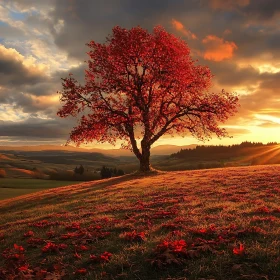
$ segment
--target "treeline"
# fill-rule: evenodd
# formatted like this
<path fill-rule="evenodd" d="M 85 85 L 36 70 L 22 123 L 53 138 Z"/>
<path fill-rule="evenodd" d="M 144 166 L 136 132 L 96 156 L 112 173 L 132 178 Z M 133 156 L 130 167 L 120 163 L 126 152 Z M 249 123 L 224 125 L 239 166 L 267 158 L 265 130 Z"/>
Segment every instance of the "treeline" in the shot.
<path fill-rule="evenodd" d="M 233 157 L 243 156 L 249 154 L 253 150 L 250 148 L 258 147 L 273 146 L 279 144 L 276 142 L 272 142 L 265 144 L 258 142 L 249 142 L 248 141 L 237 144 L 226 146 L 219 145 L 215 146 L 214 145 L 210 146 L 200 145 L 193 149 L 181 149 L 178 153 L 171 154 L 171 158 L 186 159 L 190 160 L 192 159 L 215 160 L 220 160 L 227 159 Z"/>
<path fill-rule="evenodd" d="M 108 168 L 104 166 L 103 166 L 100 172 L 100 175 L 102 179 L 108 178 L 121 176 L 125 174 L 123 170 L 114 168 Z"/>
<path fill-rule="evenodd" d="M 115 168 L 109 168 L 104 166 L 101 168 L 93 170 L 86 168 L 82 165 L 80 165 L 71 170 L 60 169 L 54 168 L 43 169 L 33 168 L 31 176 L 36 179 L 44 179 L 64 181 L 88 181 L 99 180 L 101 179 L 115 177 L 124 175 L 125 173 L 123 170 Z M 0 178 L 6 175 L 0 170 Z"/>

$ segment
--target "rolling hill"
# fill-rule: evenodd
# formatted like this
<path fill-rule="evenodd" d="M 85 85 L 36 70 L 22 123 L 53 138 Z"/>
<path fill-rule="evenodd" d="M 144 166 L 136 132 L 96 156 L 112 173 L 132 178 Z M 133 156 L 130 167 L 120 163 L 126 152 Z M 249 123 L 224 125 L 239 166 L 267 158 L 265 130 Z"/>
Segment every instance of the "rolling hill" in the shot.
<path fill-rule="evenodd" d="M 178 279 L 213 279 L 244 280 L 279 279 L 280 273 L 279 233 L 280 219 L 280 165 L 274 165 L 173 172 L 153 172 L 147 177 L 136 173 L 117 178 L 78 184 L 44 191 L 0 202 L 0 275 L 0 279 L 53 279 Z"/>
<path fill-rule="evenodd" d="M 102 149 L 94 148 L 92 149 L 76 147 L 70 145 L 66 146 L 62 145 L 63 146 L 51 145 L 39 145 L 35 146 L 0 146 L 0 151 L 20 151 L 24 152 L 53 151 L 66 151 L 70 152 L 93 153 L 100 153 L 105 155 L 114 156 L 134 156 L 133 152 L 123 149 Z M 156 146 L 151 149 L 151 155 L 169 155 L 176 152 L 180 151 L 180 149 L 191 149 L 196 147 L 196 145 L 191 145 L 178 146 L 174 145 L 162 145 Z"/>

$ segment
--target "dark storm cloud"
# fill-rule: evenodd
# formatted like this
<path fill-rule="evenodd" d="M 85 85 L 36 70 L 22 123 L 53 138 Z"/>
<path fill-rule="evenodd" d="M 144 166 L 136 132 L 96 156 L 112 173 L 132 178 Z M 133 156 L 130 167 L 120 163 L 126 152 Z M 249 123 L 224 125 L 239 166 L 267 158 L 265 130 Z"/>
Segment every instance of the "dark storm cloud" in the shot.
<path fill-rule="evenodd" d="M 246 16 L 248 16 L 251 18 L 253 18 L 261 20 L 268 20 L 272 18 L 280 13 L 280 1 L 276 0 L 251 0 L 249 5 L 243 8 L 244 13 L 245 11 Z"/>
<path fill-rule="evenodd" d="M 64 28 L 58 33 L 53 27 L 52 31 L 57 45 L 68 52 L 71 57 L 82 59 L 86 57 L 85 53 L 87 49 L 86 45 L 91 39 L 103 43 L 107 35 L 111 33 L 112 28 L 117 25 L 127 28 L 139 25 L 150 30 L 156 25 L 160 24 L 164 25 L 167 21 L 169 27 L 172 18 L 181 11 L 188 13 L 189 9 L 194 6 L 199 7 L 199 1 L 189 1 L 188 3 L 182 0 L 172 1 L 168 0 L 144 1 L 117 0 L 101 1 L 93 1 L 57 0 L 55 4 L 55 9 L 51 15 L 53 19 L 54 23 L 60 20 L 64 20 Z"/>
<path fill-rule="evenodd" d="M 22 112 L 27 113 L 34 115 L 38 113 L 51 118 L 54 118 L 60 105 L 59 100 L 59 95 L 55 98 L 50 99 L 49 96 L 53 95 L 62 90 L 61 79 L 67 77 L 69 73 L 72 73 L 79 82 L 82 83 L 84 82 L 84 70 L 86 65 L 85 63 L 78 67 L 74 67 L 66 71 L 58 71 L 54 73 L 52 78 L 32 84 L 27 84 L 23 85 L 21 84 L 11 85 L 11 87 L 4 88 L 0 88 L 0 104 L 9 104 L 13 106 L 16 110 L 20 109 Z"/>
<path fill-rule="evenodd" d="M 246 67 L 240 67 L 233 62 L 227 61 L 222 62 L 208 61 L 201 59 L 198 64 L 207 65 L 210 69 L 214 77 L 215 81 L 216 81 L 222 86 L 231 87 L 238 86 L 242 85 L 247 86 L 257 83 L 261 78 L 259 71 L 254 68 L 250 65 Z"/>
<path fill-rule="evenodd" d="M 60 84 L 61 84 L 62 81 L 61 78 L 67 78 L 70 73 L 81 83 L 83 83 L 85 79 L 85 69 L 87 68 L 87 64 L 86 62 L 82 62 L 80 66 L 77 67 L 73 67 L 68 70 L 60 71 L 55 72 L 53 75 L 54 78 L 53 79 L 55 83 Z"/>
<path fill-rule="evenodd" d="M 18 122 L 6 121 L 0 121 L 0 136 L 13 136 L 26 137 L 49 138 L 60 138 L 67 139 L 70 130 L 71 122 L 68 120 L 67 122 L 63 120 L 58 119 L 54 120 L 47 120 L 35 118 L 30 118 L 26 120 Z"/>
<path fill-rule="evenodd" d="M 9 86 L 18 86 L 37 83 L 44 80 L 44 74 L 39 71 L 35 68 L 30 69 L 24 65 L 22 61 L 12 57 L 12 55 L 7 55 L 7 53 L 0 50 L 0 85 Z"/>
<path fill-rule="evenodd" d="M 31 114 L 35 115 L 39 114 L 43 114 L 45 116 L 54 117 L 56 114 L 57 109 L 58 105 L 58 97 L 56 102 L 48 100 L 48 97 L 36 99 L 32 95 L 25 93 L 16 91 L 15 89 L 1 89 L 0 92 L 0 105 L 3 104 L 8 104 L 13 107 L 15 111 L 17 111 Z"/>

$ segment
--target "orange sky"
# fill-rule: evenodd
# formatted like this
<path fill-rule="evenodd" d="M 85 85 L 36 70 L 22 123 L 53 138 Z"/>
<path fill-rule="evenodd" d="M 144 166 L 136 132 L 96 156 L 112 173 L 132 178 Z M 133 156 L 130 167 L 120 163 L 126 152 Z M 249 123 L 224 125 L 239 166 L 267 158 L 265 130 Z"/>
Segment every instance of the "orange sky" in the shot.
<path fill-rule="evenodd" d="M 135 1 L 134 5 L 124 2 L 111 0 L 105 1 L 87 1 L 87 5 L 81 5 L 78 0 L 42 1 L 34 1 L 15 0 L 0 2 L 0 145 L 8 145 L 23 144 L 27 145 L 46 144 L 64 144 L 72 128 L 76 123 L 75 119 L 60 119 L 55 115 L 60 105 L 58 92 L 61 88 L 60 77 L 65 77 L 70 72 L 81 81 L 83 81 L 87 48 L 84 44 L 91 40 L 102 42 L 111 31 L 113 26 L 118 25 L 128 28 L 139 25 L 150 30 L 156 25 L 161 25 L 168 31 L 185 40 L 190 47 L 192 56 L 199 64 L 208 65 L 214 75 L 212 92 L 223 90 L 239 93 L 241 107 L 236 115 L 223 125 L 233 138 L 213 139 L 206 144 L 227 144 L 239 143 L 243 141 L 280 142 L 280 33 L 279 22 L 280 10 L 279 1 L 244 0 L 174 1 Z M 176 136 L 172 138 L 163 137 L 155 145 L 168 144 L 185 145 L 199 142 L 188 135 L 180 139 Z M 111 146 L 93 143 L 91 146 L 106 148 Z"/>

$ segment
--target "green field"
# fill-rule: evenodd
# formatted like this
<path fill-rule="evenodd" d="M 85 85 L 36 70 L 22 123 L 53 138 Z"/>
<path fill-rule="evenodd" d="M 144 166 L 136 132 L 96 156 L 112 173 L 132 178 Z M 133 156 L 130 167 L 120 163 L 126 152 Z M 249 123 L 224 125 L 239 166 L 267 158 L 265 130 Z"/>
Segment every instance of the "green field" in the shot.
<path fill-rule="evenodd" d="M 0 200 L 12 198 L 18 196 L 36 192 L 44 190 L 63 186 L 75 184 L 77 182 L 69 181 L 62 181 L 48 180 L 34 179 L 30 179 L 4 178 L 0 178 Z"/>

